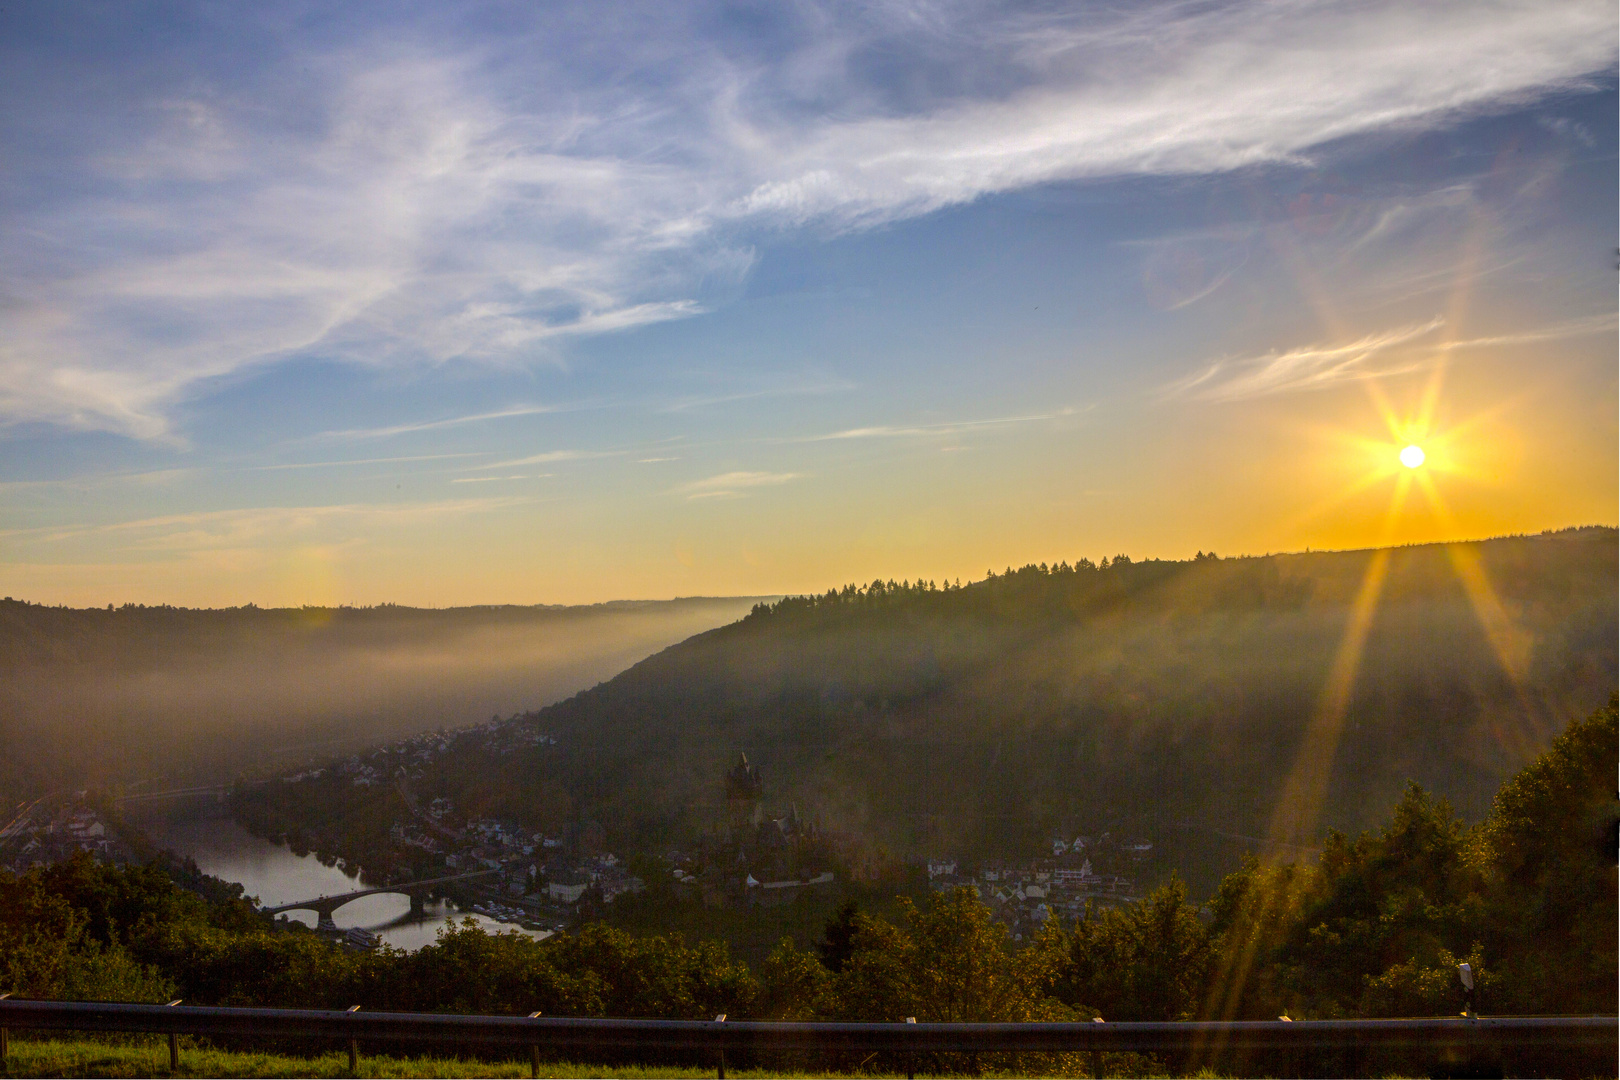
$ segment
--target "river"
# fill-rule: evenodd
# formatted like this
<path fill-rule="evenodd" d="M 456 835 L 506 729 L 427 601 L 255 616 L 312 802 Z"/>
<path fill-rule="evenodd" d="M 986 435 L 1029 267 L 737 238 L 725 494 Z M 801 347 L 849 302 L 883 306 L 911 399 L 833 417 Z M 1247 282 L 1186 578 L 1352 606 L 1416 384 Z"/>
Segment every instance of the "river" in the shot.
<path fill-rule="evenodd" d="M 323 865 L 314 855 L 299 856 L 288 849 L 254 836 L 229 817 L 199 817 L 142 822 L 152 841 L 194 861 L 203 872 L 226 881 L 240 883 L 249 897 L 256 897 L 263 907 L 354 891 L 366 887 L 340 869 Z M 516 925 L 457 910 L 447 902 L 429 903 L 423 912 L 413 916 L 405 895 L 382 894 L 359 898 L 334 912 L 334 921 L 340 929 L 359 927 L 369 930 L 386 943 L 410 951 L 434 942 L 440 928 L 450 922 L 469 918 L 488 931 L 522 930 Z M 314 912 L 288 912 L 287 917 L 315 927 L 317 918 Z M 548 933 L 524 931 L 542 938 Z"/>

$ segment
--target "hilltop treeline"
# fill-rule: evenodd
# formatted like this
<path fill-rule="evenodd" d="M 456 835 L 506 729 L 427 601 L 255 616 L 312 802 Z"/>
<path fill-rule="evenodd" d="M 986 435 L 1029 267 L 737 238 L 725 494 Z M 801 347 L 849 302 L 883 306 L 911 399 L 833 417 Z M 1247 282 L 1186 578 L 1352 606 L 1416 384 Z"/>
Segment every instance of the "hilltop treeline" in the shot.
<path fill-rule="evenodd" d="M 157 776 L 227 780 L 237 771 L 285 765 L 404 734 L 477 721 L 565 696 L 612 674 L 656 649 L 745 614 L 754 598 L 609 603 L 579 607 L 505 605 L 426 610 L 399 606 L 199 609 L 137 605 L 83 609 L 50 606 L 0 599 L 0 805 L 58 788 L 124 784 Z"/>
<path fill-rule="evenodd" d="M 815 819 L 847 844 L 902 858 L 1019 859 L 1049 851 L 1052 839 L 1110 832 L 1153 842 L 1150 881 L 1176 870 L 1205 891 L 1273 830 L 1280 792 L 1295 770 L 1368 576 L 1381 582 L 1330 743 L 1311 751 L 1327 778 L 1318 816 L 1292 825 L 1297 839 L 1312 846 L 1330 829 L 1362 831 L 1415 780 L 1473 818 L 1483 814 L 1501 781 L 1546 746 L 1560 722 L 1606 699 L 1617 682 L 1616 530 L 1598 528 L 1456 545 L 1182 561 L 1082 560 L 1005 571 L 967 585 L 885 581 L 757 605 L 746 618 L 668 648 L 602 684 L 523 718 L 557 743 L 503 757 L 471 751 L 442 758 L 414 782 L 419 793 L 555 835 L 573 821 L 599 821 L 614 851 L 682 845 L 720 820 L 721 776 L 740 750 L 765 771 L 768 803 Z M 298 785 L 275 793 L 278 827 L 359 865 L 387 847 L 385 792 L 301 803 Z"/>
<path fill-rule="evenodd" d="M 1413 786 L 1381 826 L 1353 839 L 1334 833 L 1316 864 L 1247 865 L 1223 881 L 1203 919 L 1178 879 L 1132 906 L 1094 911 L 1078 922 L 1050 921 L 1029 944 L 1017 948 L 969 888 L 940 893 L 891 922 L 848 908 L 830 923 L 817 949 L 802 950 L 785 940 L 756 970 L 734 959 L 723 944 L 631 935 L 597 924 L 548 941 L 455 927 L 418 953 L 344 951 L 305 931 L 275 928 L 234 897 L 204 900 L 175 886 L 158 866 L 118 869 L 79 860 L 0 880 L 0 989 L 34 997 L 164 1000 L 178 995 L 193 1003 L 496 1013 L 706 1019 L 723 1012 L 735 1018 L 957 1021 L 1081 1019 L 1304 1018 L 1451 1014 L 1463 1003 L 1455 965 L 1466 960 L 1477 974 L 1480 1010 L 1490 1013 L 1614 1013 L 1616 1005 L 1616 706 L 1574 724 L 1500 790 L 1483 822 L 1465 829 L 1448 805 Z M 1076 1064 L 1051 1059 L 1040 1067 L 1059 1070 Z"/>
<path fill-rule="evenodd" d="M 1186 569 L 1185 561 L 1148 560 L 1134 563 L 1127 554 L 1094 562 L 1086 558 L 1068 562 L 1030 564 L 998 573 L 987 569 L 985 579 L 963 586 L 960 579 L 939 584 L 932 579 L 899 581 L 878 579 L 866 585 L 849 584 L 818 595 L 789 596 L 755 605 L 749 619 L 792 619 L 821 614 L 897 608 L 1027 618 L 1030 614 L 1071 615 L 1105 606 L 1173 578 Z M 1283 582 L 1276 564 L 1266 557 L 1228 560 L 1236 569 L 1227 568 L 1222 587 L 1207 599 L 1218 605 L 1299 603 L 1310 594 L 1306 579 L 1293 578 Z M 1221 562 L 1219 555 L 1200 551 L 1190 563 Z"/>

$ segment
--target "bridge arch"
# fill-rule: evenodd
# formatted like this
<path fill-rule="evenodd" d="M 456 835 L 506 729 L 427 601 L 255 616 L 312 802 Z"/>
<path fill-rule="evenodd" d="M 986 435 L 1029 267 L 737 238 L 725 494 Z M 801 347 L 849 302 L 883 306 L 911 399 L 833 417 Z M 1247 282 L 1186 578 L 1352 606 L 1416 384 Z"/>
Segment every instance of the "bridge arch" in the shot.
<path fill-rule="evenodd" d="M 423 893 L 438 885 L 487 877 L 501 872 L 497 869 L 388 885 L 261 908 L 261 913 L 272 916 L 292 911 L 311 911 L 317 913 L 319 929 L 336 929 L 332 913 L 351 902 L 367 896 L 388 894 L 405 895 L 410 899 L 413 910 L 421 910 Z"/>

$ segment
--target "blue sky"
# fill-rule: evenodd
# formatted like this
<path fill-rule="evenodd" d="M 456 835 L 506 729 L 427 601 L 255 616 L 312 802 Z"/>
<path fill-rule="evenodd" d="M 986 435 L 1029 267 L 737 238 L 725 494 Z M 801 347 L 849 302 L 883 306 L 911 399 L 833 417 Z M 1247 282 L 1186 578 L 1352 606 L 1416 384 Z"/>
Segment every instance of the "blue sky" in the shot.
<path fill-rule="evenodd" d="M 1615 520 L 1616 18 L 1612 3 L 1269 4 L 261 5 L 11 4 L 0 13 L 0 592 L 57 603 L 531 602 L 815 589 L 875 577 L 970 577 L 1009 563 L 1113 554 L 1174 557 L 1492 534 Z M 1387 490 L 1363 484 L 1364 460 L 1404 425 L 1436 440 L 1440 504 L 1391 520 Z"/>

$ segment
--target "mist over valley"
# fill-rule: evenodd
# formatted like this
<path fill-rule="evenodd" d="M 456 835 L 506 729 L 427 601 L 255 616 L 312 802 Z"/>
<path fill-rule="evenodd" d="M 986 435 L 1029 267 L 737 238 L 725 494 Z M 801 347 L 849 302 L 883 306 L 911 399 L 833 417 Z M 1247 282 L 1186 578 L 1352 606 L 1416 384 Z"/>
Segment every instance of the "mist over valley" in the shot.
<path fill-rule="evenodd" d="M 1565 724 L 1605 702 L 1616 681 L 1616 534 L 1610 528 L 1459 544 L 1270 556 L 1025 567 L 964 586 L 884 582 L 759 605 L 745 618 L 685 640 L 574 696 L 511 721 L 487 739 L 458 744 L 425 767 L 384 755 L 367 768 L 408 771 L 419 799 L 443 798 L 461 819 L 508 820 L 521 830 L 559 836 L 592 822 L 613 850 L 662 851 L 714 832 L 725 816 L 721 778 L 742 752 L 764 772 L 772 813 L 794 813 L 839 837 L 853 860 L 1026 859 L 1083 834 L 1151 843 L 1150 879 L 1176 872 L 1208 890 L 1249 850 L 1277 858 L 1311 851 L 1328 828 L 1357 832 L 1384 818 L 1410 781 L 1451 802 L 1466 820 L 1482 816 L 1503 779 L 1536 755 Z M 409 813 L 388 784 L 363 785 L 350 771 L 246 792 L 242 808 L 259 830 L 342 856 L 385 877 L 399 856 L 386 831 Z"/>
<path fill-rule="evenodd" d="M 116 609 L 74 609 L 0 600 L 0 797 L 13 802 L 62 787 L 123 786 L 160 779 L 167 785 L 228 782 L 239 774 L 257 776 L 423 730 L 462 726 L 562 699 L 677 641 L 739 617 L 761 598 L 739 597 L 617 602 L 576 607 L 510 606 L 421 609 L 388 605 L 370 608 L 215 609 L 127 606 Z"/>

